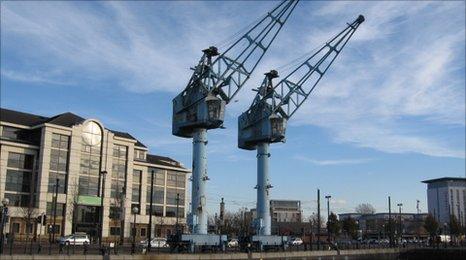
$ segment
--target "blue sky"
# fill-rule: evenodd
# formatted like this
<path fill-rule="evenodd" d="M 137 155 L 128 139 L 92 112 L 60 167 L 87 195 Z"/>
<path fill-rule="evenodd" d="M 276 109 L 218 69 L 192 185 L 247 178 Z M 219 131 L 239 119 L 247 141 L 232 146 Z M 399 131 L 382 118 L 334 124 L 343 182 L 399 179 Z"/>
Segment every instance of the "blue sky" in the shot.
<path fill-rule="evenodd" d="M 304 213 L 308 215 L 316 211 L 316 189 L 320 188 L 323 196 L 329 194 L 333 197 L 331 208 L 338 213 L 351 211 L 360 203 L 371 203 L 380 211 L 387 211 L 386 198 L 390 194 L 394 203 L 403 202 L 406 211 L 415 212 L 416 200 L 421 200 L 421 210 L 426 211 L 426 188 L 422 180 L 446 176 L 465 176 L 465 1 L 448 2 L 430 1 L 361 1 L 302 2 L 298 6 L 247 84 L 227 108 L 225 130 L 209 131 L 208 159 L 209 163 L 208 205 L 210 213 L 215 213 L 220 197 L 225 197 L 229 211 L 242 206 L 254 208 L 256 173 L 255 152 L 239 150 L 236 143 L 236 117 L 248 107 L 254 96 L 250 90 L 262 82 L 263 72 L 283 65 L 320 45 L 360 14 L 367 18 L 309 99 L 289 122 L 286 143 L 271 145 L 271 168 L 272 198 L 302 200 Z M 201 49 L 223 41 L 277 4 L 265 1 L 211 2 L 196 1 L 154 2 L 55 2 L 1 2 L 1 107 L 50 116 L 68 111 L 90 118 L 99 118 L 108 128 L 130 132 L 148 146 L 153 153 L 173 157 L 189 167 L 191 163 L 191 140 L 171 136 L 171 99 L 185 87 L 190 75 L 190 69 L 201 56 Z"/>

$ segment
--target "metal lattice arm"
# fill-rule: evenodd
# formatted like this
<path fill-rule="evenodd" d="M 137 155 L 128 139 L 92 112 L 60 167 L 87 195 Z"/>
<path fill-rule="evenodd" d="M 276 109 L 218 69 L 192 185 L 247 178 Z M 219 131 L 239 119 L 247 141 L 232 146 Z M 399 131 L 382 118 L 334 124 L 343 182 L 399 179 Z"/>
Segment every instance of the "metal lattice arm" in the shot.
<path fill-rule="evenodd" d="M 257 95 L 261 95 L 261 101 L 270 105 L 272 111 L 279 116 L 287 119 L 291 117 L 307 98 L 314 89 L 318 83 L 357 29 L 364 20 L 364 18 L 361 14 L 353 23 L 349 24 L 344 30 L 334 37 L 323 46 L 278 83 L 273 89 L 263 96 L 260 90 Z"/>
<path fill-rule="evenodd" d="M 297 4 L 299 0 L 288 0 L 282 2 L 250 29 L 212 62 L 210 76 L 205 78 L 204 85 L 208 91 L 212 91 L 212 93 L 217 94 L 228 103 L 237 93 L 249 78 L 251 74 L 285 23 Z"/>

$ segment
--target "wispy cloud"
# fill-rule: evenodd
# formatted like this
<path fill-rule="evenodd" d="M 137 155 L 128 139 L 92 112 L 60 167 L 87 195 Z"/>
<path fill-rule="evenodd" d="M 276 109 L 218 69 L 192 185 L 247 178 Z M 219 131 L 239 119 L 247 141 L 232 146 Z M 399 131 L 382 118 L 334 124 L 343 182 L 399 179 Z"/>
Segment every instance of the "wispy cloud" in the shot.
<path fill-rule="evenodd" d="M 465 119 L 465 87 L 464 69 L 465 29 L 464 2 L 334 1 L 325 3 L 301 2 L 292 18 L 285 27 L 246 86 L 237 97 L 239 102 L 229 104 L 227 120 L 235 121 L 238 114 L 244 111 L 252 100 L 251 89 L 261 82 L 264 72 L 282 65 L 321 44 L 359 14 L 365 15 L 366 19 L 311 97 L 290 121 L 290 125 L 313 125 L 326 129 L 335 142 L 370 148 L 389 153 L 418 153 L 430 156 L 465 158 L 464 134 L 456 135 L 452 141 L 444 132 L 444 128 L 464 133 Z M 72 83 L 76 79 L 88 79 L 96 83 L 110 81 L 109 88 L 114 88 L 115 84 L 134 92 L 166 91 L 175 94 L 184 87 L 190 74 L 189 68 L 199 59 L 201 49 L 226 37 L 249 22 L 240 17 L 229 15 L 236 8 L 251 17 L 256 17 L 273 4 L 258 2 L 225 3 L 183 2 L 107 2 L 97 3 L 56 2 L 52 3 L 2 2 L 2 77 L 18 81 L 55 84 Z M 236 143 L 235 138 L 221 141 L 219 152 L 234 154 Z M 164 141 L 155 139 L 149 140 L 156 148 L 169 147 L 173 141 L 167 136 Z M 24 49 L 19 43 L 27 42 L 29 47 Z M 204 15 L 208 15 L 211 22 L 205 22 Z M 14 61 L 9 56 L 16 54 Z"/>
<path fill-rule="evenodd" d="M 311 163 L 316 165 L 325 166 L 341 165 L 354 164 L 361 164 L 370 162 L 374 160 L 375 159 L 369 158 L 355 158 L 335 159 L 326 159 L 326 160 L 310 158 L 305 156 L 299 155 L 297 155 L 293 157 L 294 159 L 303 161 Z"/>
<path fill-rule="evenodd" d="M 53 76 L 49 75 L 49 73 L 24 73 L 20 71 L 14 71 L 5 69 L 1 69 L 1 76 L 7 78 L 11 80 L 29 83 L 54 84 L 52 85 L 71 85 L 74 83 L 67 81 L 59 80 L 55 80 L 54 81 Z"/>

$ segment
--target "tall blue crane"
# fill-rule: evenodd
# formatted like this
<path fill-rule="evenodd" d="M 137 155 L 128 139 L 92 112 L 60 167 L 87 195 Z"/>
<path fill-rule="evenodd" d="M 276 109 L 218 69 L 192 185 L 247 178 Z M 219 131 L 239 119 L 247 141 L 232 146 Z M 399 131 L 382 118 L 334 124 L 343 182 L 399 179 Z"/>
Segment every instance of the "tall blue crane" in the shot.
<path fill-rule="evenodd" d="M 308 58 L 293 70 L 277 84 L 273 85 L 273 79 L 279 77 L 278 73 L 275 69 L 265 73 L 265 77 L 260 87 L 256 89 L 257 93 L 252 104 L 247 111 L 240 115 L 238 119 L 238 148 L 249 150 L 257 149 L 257 217 L 256 221 L 257 235 L 262 236 L 271 236 L 271 223 L 269 199 L 269 189 L 272 187 L 269 182 L 269 143 L 284 142 L 285 138 L 286 123 L 309 96 L 360 25 L 365 20 L 361 14 L 355 21 L 347 25 L 345 29 L 332 38 Z"/>
<path fill-rule="evenodd" d="M 222 127 L 224 117 L 225 105 L 229 103 L 246 82 L 293 11 L 299 0 L 288 0 L 280 3 L 249 29 L 224 51 L 220 52 L 216 47 L 212 46 L 203 50 L 203 55 L 198 63 L 192 70 L 194 71 L 185 89 L 173 99 L 173 107 L 172 130 L 173 135 L 193 139 L 192 192 L 191 214 L 190 218 L 193 234 L 207 234 L 206 196 L 205 191 L 208 178 L 207 169 L 206 147 L 207 143 L 207 130 Z"/>

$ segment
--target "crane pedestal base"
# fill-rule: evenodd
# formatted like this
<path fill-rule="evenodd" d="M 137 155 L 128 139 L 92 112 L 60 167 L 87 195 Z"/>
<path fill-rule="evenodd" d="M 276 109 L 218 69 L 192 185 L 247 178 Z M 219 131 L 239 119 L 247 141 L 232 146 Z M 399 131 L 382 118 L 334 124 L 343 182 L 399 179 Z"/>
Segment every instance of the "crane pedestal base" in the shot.
<path fill-rule="evenodd" d="M 286 249 L 288 241 L 287 236 L 267 235 L 256 235 L 252 237 L 252 242 L 258 246 L 258 249 L 262 251 L 265 248 L 269 248 L 273 247 L 277 248 L 278 247 L 282 247 Z"/>
<path fill-rule="evenodd" d="M 225 247 L 227 240 L 227 236 L 225 235 L 209 234 L 182 234 L 181 237 L 181 242 L 184 244 L 189 246 L 189 248 L 188 248 L 190 252 L 194 253 L 196 248 L 199 247 L 204 247 L 205 249 L 210 248 L 216 248 L 225 251 Z"/>

